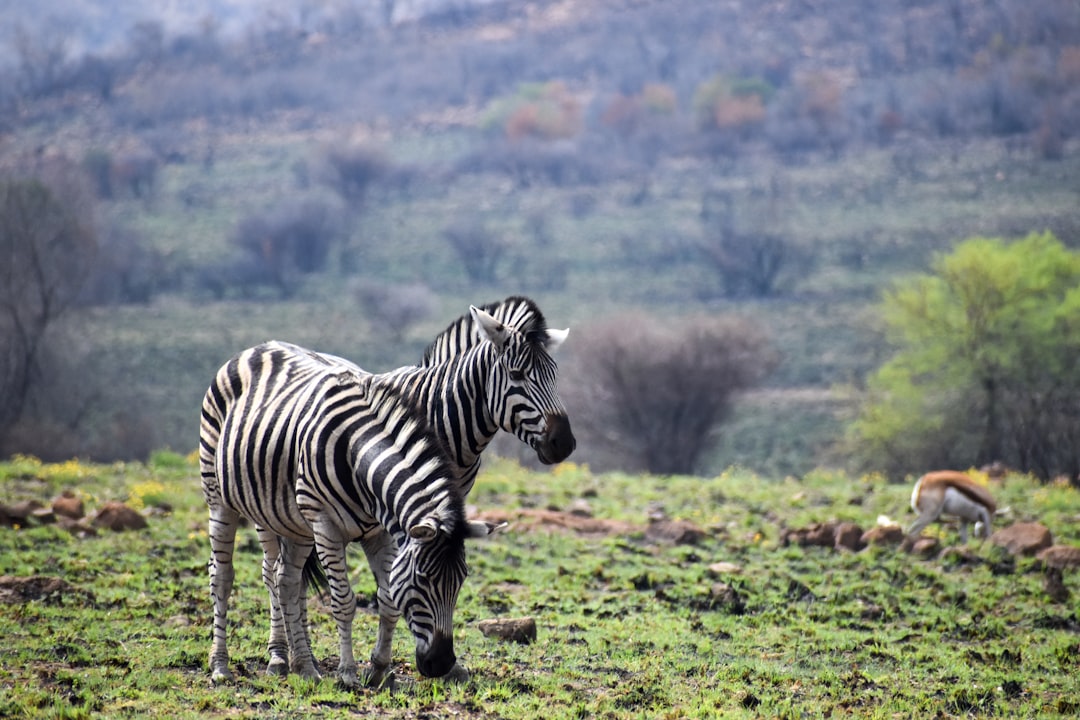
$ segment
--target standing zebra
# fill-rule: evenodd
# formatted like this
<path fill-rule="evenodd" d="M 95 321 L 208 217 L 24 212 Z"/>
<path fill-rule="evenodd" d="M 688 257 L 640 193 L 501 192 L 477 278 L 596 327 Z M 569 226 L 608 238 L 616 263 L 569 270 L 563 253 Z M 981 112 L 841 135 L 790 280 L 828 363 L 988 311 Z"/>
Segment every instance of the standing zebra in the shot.
<path fill-rule="evenodd" d="M 287 343 L 269 342 L 238 353 L 219 370 L 204 399 L 201 415 L 200 462 L 203 491 L 210 512 L 209 532 L 212 550 L 209 568 L 214 620 L 210 665 L 214 681 L 230 679 L 226 641 L 228 603 L 234 576 L 232 562 L 236 533 L 242 516 L 254 523 L 264 554 L 262 575 L 271 599 L 270 674 L 285 675 L 290 669 L 305 677 L 318 678 L 308 639 L 302 571 L 314 548 L 327 575 L 340 644 L 339 679 L 348 686 L 359 684 L 351 637 L 356 601 L 346 574 L 345 544 L 359 538 L 378 586 L 379 629 L 368 683 L 379 685 L 390 670 L 392 633 L 401 614 L 416 640 L 416 666 L 424 676 L 439 677 L 455 666 L 451 620 L 457 595 L 466 575 L 464 541 L 491 533 L 492 525 L 466 522 L 462 496 L 451 467 L 424 418 L 388 384 L 312 352 Z"/>
<path fill-rule="evenodd" d="M 577 446 L 568 417 L 557 393 L 557 365 L 551 356 L 568 336 L 569 330 L 551 330 L 537 305 L 528 298 L 513 295 L 502 302 L 470 307 L 470 312 L 450 324 L 426 350 L 421 365 L 403 367 L 380 376 L 387 379 L 423 411 L 447 449 L 463 494 L 468 495 L 480 467 L 481 454 L 500 429 L 512 433 L 534 450 L 542 463 L 553 464 L 565 460 Z"/>

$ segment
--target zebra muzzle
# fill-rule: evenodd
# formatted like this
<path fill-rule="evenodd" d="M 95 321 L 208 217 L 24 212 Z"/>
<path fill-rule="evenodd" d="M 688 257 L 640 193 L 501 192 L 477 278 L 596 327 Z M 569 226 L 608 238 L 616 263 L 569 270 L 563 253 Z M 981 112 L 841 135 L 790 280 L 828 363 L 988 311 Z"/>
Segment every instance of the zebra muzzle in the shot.
<path fill-rule="evenodd" d="M 433 640 L 423 652 L 418 648 L 416 654 L 416 665 L 419 672 L 426 677 L 435 678 L 444 676 L 453 668 L 457 660 L 454 652 L 452 637 L 448 637 L 441 634 L 436 634 Z"/>
<path fill-rule="evenodd" d="M 545 464 L 554 464 L 562 461 L 569 457 L 576 447 L 576 440 L 571 429 L 569 418 L 564 414 L 550 414 L 545 417 L 547 428 L 544 435 L 535 447 L 539 461 Z"/>

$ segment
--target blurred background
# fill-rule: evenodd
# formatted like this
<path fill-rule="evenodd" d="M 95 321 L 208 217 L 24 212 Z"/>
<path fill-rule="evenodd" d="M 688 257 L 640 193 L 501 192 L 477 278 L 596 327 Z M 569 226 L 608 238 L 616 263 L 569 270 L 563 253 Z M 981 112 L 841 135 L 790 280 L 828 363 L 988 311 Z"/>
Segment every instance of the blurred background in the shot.
<path fill-rule="evenodd" d="M 202 395 L 216 370 L 232 353 L 272 337 L 345 356 L 374 371 L 418 362 L 433 337 L 470 306 L 521 294 L 534 298 L 553 327 L 572 330 L 559 354 L 561 391 L 581 441 L 572 460 L 605 469 L 712 475 L 735 464 L 775 476 L 853 465 L 902 475 L 938 461 L 964 467 L 997 459 L 1044 475 L 1076 469 L 1078 453 L 1039 467 L 1017 442 L 982 443 L 923 427 L 920 442 L 884 447 L 851 427 L 867 413 L 867 385 L 896 349 L 883 323 L 882 296 L 900 278 L 926 272 L 970 237 L 1018 239 L 1046 231 L 1071 254 L 1080 242 L 1080 7 L 1072 0 L 836 2 L 649 0 L 188 1 L 6 0 L 0 39 L 0 454 L 96 460 L 141 459 L 155 449 L 194 450 Z M 1021 403 L 987 408 L 985 392 L 953 415 L 1015 417 Z M 1075 367 L 1058 370 L 1055 387 L 1080 388 Z M 1075 430 L 1080 420 L 1064 405 L 1053 426 Z M 496 451 L 525 461 L 525 449 L 509 438 Z"/>

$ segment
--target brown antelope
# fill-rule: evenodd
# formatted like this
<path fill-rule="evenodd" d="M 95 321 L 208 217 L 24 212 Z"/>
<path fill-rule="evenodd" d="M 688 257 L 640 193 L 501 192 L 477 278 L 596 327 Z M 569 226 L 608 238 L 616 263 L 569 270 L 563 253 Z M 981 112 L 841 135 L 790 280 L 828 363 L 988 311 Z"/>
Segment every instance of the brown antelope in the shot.
<path fill-rule="evenodd" d="M 938 471 L 927 473 L 919 478 L 913 489 L 911 507 L 919 515 L 906 534 L 913 538 L 927 526 L 944 515 L 956 516 L 961 519 L 960 531 L 961 541 L 967 543 L 967 523 L 974 523 L 977 536 L 990 537 L 991 522 L 996 510 L 996 503 L 986 488 L 976 483 L 966 474 L 954 471 Z"/>

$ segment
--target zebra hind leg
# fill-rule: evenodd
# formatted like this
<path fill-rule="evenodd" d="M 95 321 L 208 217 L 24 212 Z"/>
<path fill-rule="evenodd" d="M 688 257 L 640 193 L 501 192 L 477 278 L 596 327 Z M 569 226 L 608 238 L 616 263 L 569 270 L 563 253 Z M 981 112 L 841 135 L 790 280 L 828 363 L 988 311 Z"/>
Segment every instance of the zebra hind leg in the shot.
<path fill-rule="evenodd" d="M 322 677 L 315 666 L 306 626 L 306 598 L 302 584 L 302 571 L 305 563 L 313 548 L 313 542 L 290 540 L 282 543 L 282 550 L 277 566 L 277 589 L 287 635 L 290 654 L 290 670 L 305 678 L 317 680 Z"/>
<path fill-rule="evenodd" d="M 268 675 L 283 676 L 287 675 L 289 670 L 288 641 L 277 584 L 277 580 L 281 558 L 281 545 L 277 535 L 258 526 L 257 530 L 259 541 L 263 550 L 262 579 L 268 591 L 270 604 L 270 634 L 268 643 L 269 661 L 266 671 Z"/>
<path fill-rule="evenodd" d="M 211 594 L 214 608 L 213 639 L 209 658 L 212 680 L 215 684 L 230 681 L 234 677 L 229 669 L 229 658 L 227 646 L 227 621 L 228 605 L 233 585 L 234 575 L 233 558 L 236 534 L 239 524 L 239 514 L 217 503 L 213 503 L 210 510 L 209 531 L 211 546 L 211 555 L 208 565 Z"/>

